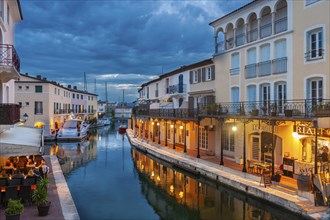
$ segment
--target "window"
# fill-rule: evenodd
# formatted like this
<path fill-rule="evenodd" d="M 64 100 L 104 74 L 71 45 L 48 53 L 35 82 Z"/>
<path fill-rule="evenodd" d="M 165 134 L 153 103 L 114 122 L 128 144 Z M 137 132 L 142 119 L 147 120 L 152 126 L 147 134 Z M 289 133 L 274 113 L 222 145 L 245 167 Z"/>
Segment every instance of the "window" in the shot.
<path fill-rule="evenodd" d="M 223 148 L 225 151 L 229 151 L 234 152 L 235 150 L 235 144 L 234 131 L 229 127 L 231 126 L 227 126 L 227 128 L 225 129 L 223 129 Z"/>
<path fill-rule="evenodd" d="M 57 88 L 54 88 L 54 94 L 57 94 Z"/>
<path fill-rule="evenodd" d="M 286 44 L 286 40 L 281 40 L 276 42 L 275 43 L 275 58 L 272 62 L 273 68 L 273 73 L 283 73 L 287 72 L 287 53 Z"/>
<path fill-rule="evenodd" d="M 280 113 L 284 112 L 285 105 L 287 97 L 286 96 L 286 83 L 284 82 L 277 82 L 274 87 L 275 91 L 274 90 L 275 100 L 277 100 L 277 107 Z"/>
<path fill-rule="evenodd" d="M 18 102 L 18 103 L 20 106 L 21 108 L 22 106 L 22 102 Z"/>
<path fill-rule="evenodd" d="M 38 93 L 42 93 L 42 86 L 35 86 L 35 92 Z"/>
<path fill-rule="evenodd" d="M 26 90 L 29 90 L 29 86 L 26 86 Z"/>
<path fill-rule="evenodd" d="M 72 96 L 73 100 L 75 98 L 75 94 L 73 92 Z"/>
<path fill-rule="evenodd" d="M 201 148 L 202 149 L 207 150 L 208 148 L 208 130 L 207 130 L 203 127 L 202 126 L 199 130 L 199 138 L 200 142 L 199 144 Z"/>
<path fill-rule="evenodd" d="M 29 106 L 29 102 L 24 103 L 27 105 L 25 106 Z"/>
<path fill-rule="evenodd" d="M 231 64 L 230 75 L 235 75 L 239 74 L 240 70 L 239 64 L 240 65 L 239 57 L 239 53 L 235 53 L 231 55 Z"/>
<path fill-rule="evenodd" d="M 43 103 L 41 102 L 36 101 L 35 104 L 35 114 L 43 114 Z"/>
<path fill-rule="evenodd" d="M 196 70 L 194 71 L 193 72 L 193 83 L 197 83 L 198 81 L 198 71 Z"/>
<path fill-rule="evenodd" d="M 22 88 L 22 86 L 18 86 L 18 90 L 21 90 Z"/>
<path fill-rule="evenodd" d="M 149 87 L 147 87 L 147 99 L 149 99 Z"/>
<path fill-rule="evenodd" d="M 207 67 L 205 73 L 205 77 L 206 81 L 212 80 L 212 72 L 211 67 Z"/>
<path fill-rule="evenodd" d="M 81 96 L 81 99 L 83 99 L 83 95 L 79 95 Z"/>
<path fill-rule="evenodd" d="M 307 95 L 308 99 L 319 100 L 321 100 L 323 97 L 323 79 L 321 78 L 312 78 L 314 79 L 309 79 L 307 85 Z"/>
<path fill-rule="evenodd" d="M 307 6 L 317 2 L 321 0 L 305 0 L 305 6 Z"/>
<path fill-rule="evenodd" d="M 324 52 L 323 45 L 323 28 L 318 28 L 308 32 L 306 38 L 307 36 L 307 44 L 306 60 L 308 61 L 318 59 L 322 59 L 323 57 Z"/>
<path fill-rule="evenodd" d="M 160 84 L 156 83 L 155 96 L 156 97 L 158 97 L 159 93 L 159 85 Z"/>
<path fill-rule="evenodd" d="M 90 96 L 88 96 L 88 100 L 90 100 Z"/>
<path fill-rule="evenodd" d="M 4 0 L 0 0 L 0 16 L 2 19 L 3 22 L 4 20 Z"/>
<path fill-rule="evenodd" d="M 79 99 L 79 94 L 77 94 L 77 99 Z"/>

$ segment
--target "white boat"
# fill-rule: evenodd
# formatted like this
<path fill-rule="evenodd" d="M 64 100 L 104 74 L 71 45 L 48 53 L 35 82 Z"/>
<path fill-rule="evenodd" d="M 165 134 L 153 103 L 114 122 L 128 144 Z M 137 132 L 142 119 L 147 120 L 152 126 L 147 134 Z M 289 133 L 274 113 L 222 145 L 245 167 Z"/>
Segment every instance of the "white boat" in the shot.
<path fill-rule="evenodd" d="M 82 140 L 83 139 L 87 137 L 87 132 L 89 128 L 89 124 L 88 124 L 84 121 L 80 119 L 69 119 L 64 123 L 63 128 L 60 129 L 57 136 L 57 140 L 76 141 Z"/>
<path fill-rule="evenodd" d="M 100 122 L 103 126 L 107 126 L 111 124 L 111 120 L 107 118 L 104 118 L 99 120 Z"/>

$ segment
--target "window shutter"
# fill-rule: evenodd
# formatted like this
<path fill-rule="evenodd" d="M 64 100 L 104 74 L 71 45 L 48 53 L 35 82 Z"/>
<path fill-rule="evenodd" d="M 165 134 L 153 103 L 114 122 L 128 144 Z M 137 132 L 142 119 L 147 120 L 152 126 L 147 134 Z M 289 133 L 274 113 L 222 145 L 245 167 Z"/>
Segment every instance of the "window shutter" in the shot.
<path fill-rule="evenodd" d="M 190 81 L 190 84 L 193 84 L 193 71 L 190 71 L 190 79 L 189 77 Z"/>
<path fill-rule="evenodd" d="M 198 69 L 198 82 L 201 82 L 201 69 Z"/>
<path fill-rule="evenodd" d="M 189 96 L 188 101 L 188 108 L 190 109 L 194 109 L 194 97 L 193 96 Z"/>
<path fill-rule="evenodd" d="M 204 82 L 206 77 L 205 76 L 205 68 L 202 68 L 202 82 Z"/>
<path fill-rule="evenodd" d="M 215 67 L 213 64 L 211 67 L 211 80 L 215 80 Z"/>

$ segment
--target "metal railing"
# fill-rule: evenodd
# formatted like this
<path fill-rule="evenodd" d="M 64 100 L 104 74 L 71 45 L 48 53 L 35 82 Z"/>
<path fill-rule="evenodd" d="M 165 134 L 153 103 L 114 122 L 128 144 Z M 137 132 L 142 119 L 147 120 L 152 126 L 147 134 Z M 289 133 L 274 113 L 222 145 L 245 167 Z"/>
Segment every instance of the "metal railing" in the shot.
<path fill-rule="evenodd" d="M 257 76 L 256 72 L 256 68 L 257 64 L 255 62 L 254 64 L 250 64 L 245 66 L 245 78 L 247 79 L 251 78 L 255 78 Z"/>
<path fill-rule="evenodd" d="M 230 75 L 238 75 L 240 72 L 240 68 L 238 67 L 236 68 L 234 68 L 230 69 Z"/>
<path fill-rule="evenodd" d="M 287 72 L 287 57 L 281 57 L 283 58 L 279 58 L 272 60 L 272 73 L 274 74 L 283 73 Z"/>
<path fill-rule="evenodd" d="M 272 23 L 267 23 L 269 24 L 266 24 L 260 27 L 260 37 L 261 39 L 269 36 L 272 34 Z"/>
<path fill-rule="evenodd" d="M 248 32 L 248 42 L 252 42 L 257 40 L 258 38 L 258 28 L 254 28 L 256 29 L 253 29 L 249 31 Z"/>
<path fill-rule="evenodd" d="M 172 85 L 168 87 L 168 93 L 170 94 L 181 93 L 185 93 L 186 91 L 186 84 L 175 84 L 177 85 Z"/>
<path fill-rule="evenodd" d="M 275 34 L 277 34 L 283 32 L 287 30 L 287 17 L 284 17 L 275 21 Z"/>
<path fill-rule="evenodd" d="M 11 125 L 17 123 L 20 119 L 20 105 L 16 104 L 2 104 L 4 103 L 0 104 L 0 125 Z"/>
<path fill-rule="evenodd" d="M 133 112 L 134 115 L 139 116 L 158 118 L 179 119 L 195 120 L 199 117 L 234 117 L 265 118 L 274 117 L 285 120 L 298 119 L 307 119 L 321 117 L 330 117 L 330 99 L 299 99 L 295 100 L 277 100 L 234 102 L 224 102 L 216 104 L 216 103 L 205 105 L 200 105 L 199 108 L 191 109 L 186 108 L 182 109 L 150 109 L 145 106 L 142 108 L 136 107 Z"/>
<path fill-rule="evenodd" d="M 17 72 L 20 72 L 20 59 L 13 45 L 5 44 L 0 44 L 0 66 L 10 66 L 15 68 Z"/>
<path fill-rule="evenodd" d="M 259 77 L 266 76 L 270 75 L 271 73 L 271 61 L 269 60 L 267 61 L 259 62 L 258 65 L 258 75 Z"/>
<path fill-rule="evenodd" d="M 240 33 L 242 34 L 237 34 L 236 37 L 236 47 L 243 45 L 245 42 L 244 38 L 245 40 L 245 33 Z"/>
<path fill-rule="evenodd" d="M 308 62 L 309 61 L 320 59 L 323 59 L 324 55 L 324 49 L 322 48 L 318 48 L 320 49 L 316 49 L 306 52 L 305 54 L 305 58 Z"/>

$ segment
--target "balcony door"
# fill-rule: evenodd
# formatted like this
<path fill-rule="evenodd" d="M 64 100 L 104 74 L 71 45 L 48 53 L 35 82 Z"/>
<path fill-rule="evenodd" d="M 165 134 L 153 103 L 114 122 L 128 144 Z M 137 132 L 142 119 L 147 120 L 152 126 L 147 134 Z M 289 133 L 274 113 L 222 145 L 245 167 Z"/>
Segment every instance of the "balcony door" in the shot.
<path fill-rule="evenodd" d="M 262 101 L 262 105 L 264 109 L 268 109 L 263 113 L 269 113 L 270 109 L 269 110 L 270 106 L 270 84 L 262 84 L 260 88 L 260 100 Z"/>
<path fill-rule="evenodd" d="M 252 158 L 251 159 L 256 161 L 260 161 L 261 159 L 261 152 L 260 148 L 261 150 L 260 136 L 254 135 L 252 137 L 252 147 L 251 151 L 252 150 L 251 154 Z"/>
<path fill-rule="evenodd" d="M 280 83 L 276 83 L 275 88 L 275 101 L 276 99 L 278 109 L 280 113 L 283 113 L 284 111 L 284 107 L 287 97 L 286 87 L 286 83 L 282 82 Z"/>
<path fill-rule="evenodd" d="M 179 93 L 183 93 L 183 75 L 181 75 L 183 74 L 179 75 L 179 87 L 178 85 L 179 89 L 178 87 Z"/>

